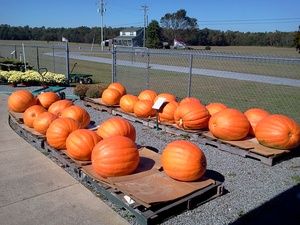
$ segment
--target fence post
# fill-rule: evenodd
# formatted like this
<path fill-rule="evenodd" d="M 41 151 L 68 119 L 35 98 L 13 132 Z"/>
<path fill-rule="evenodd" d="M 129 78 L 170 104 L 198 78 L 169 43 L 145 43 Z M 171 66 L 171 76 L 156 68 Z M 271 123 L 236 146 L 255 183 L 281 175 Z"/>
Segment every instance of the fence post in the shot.
<path fill-rule="evenodd" d="M 146 84 L 146 88 L 149 89 L 149 77 L 150 63 L 150 55 L 149 50 L 148 48 L 147 55 L 147 71 Z"/>
<path fill-rule="evenodd" d="M 17 47 L 18 46 L 14 45 L 14 50 L 15 48 L 14 56 L 16 60 L 18 58 L 17 53 Z"/>
<path fill-rule="evenodd" d="M 111 78 L 112 82 L 115 82 L 116 74 L 116 50 L 113 44 L 112 57 L 112 76 Z"/>
<path fill-rule="evenodd" d="M 40 69 L 39 56 L 39 50 L 37 45 L 36 50 L 36 54 L 37 66 L 38 72 Z"/>
<path fill-rule="evenodd" d="M 53 70 L 54 74 L 56 72 L 55 65 L 55 50 L 53 45 L 53 68 L 54 72 Z"/>
<path fill-rule="evenodd" d="M 190 61 L 189 74 L 188 87 L 187 96 L 190 97 L 191 95 L 191 89 L 192 75 L 193 60 L 193 54 L 191 54 L 190 57 Z"/>
<path fill-rule="evenodd" d="M 66 41 L 66 72 L 67 84 L 69 84 L 70 77 L 69 64 L 69 50 L 68 41 Z"/>

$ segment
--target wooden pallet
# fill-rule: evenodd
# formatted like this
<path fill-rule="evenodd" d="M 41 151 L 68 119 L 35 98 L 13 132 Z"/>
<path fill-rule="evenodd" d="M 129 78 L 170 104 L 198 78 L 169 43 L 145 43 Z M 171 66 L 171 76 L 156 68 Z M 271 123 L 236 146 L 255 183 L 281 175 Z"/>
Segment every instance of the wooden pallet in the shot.
<path fill-rule="evenodd" d="M 15 121 L 21 124 L 23 124 L 24 123 L 23 118 L 23 113 L 18 113 L 10 111 L 9 112 L 8 111 L 9 115 L 15 119 Z"/>
<path fill-rule="evenodd" d="M 107 112 L 111 114 L 113 109 L 119 106 L 109 106 L 103 103 L 101 99 L 102 98 L 86 98 L 88 97 L 84 98 L 84 105 L 87 107 L 91 107 L 96 110 L 103 112 Z"/>
<path fill-rule="evenodd" d="M 136 117 L 133 113 L 128 113 L 124 112 L 119 108 L 114 108 L 112 111 L 112 115 L 117 116 L 123 117 L 123 118 L 128 120 L 132 122 L 143 124 L 145 126 L 149 126 L 149 121 L 151 121 L 151 119 L 145 118 L 140 118 Z"/>

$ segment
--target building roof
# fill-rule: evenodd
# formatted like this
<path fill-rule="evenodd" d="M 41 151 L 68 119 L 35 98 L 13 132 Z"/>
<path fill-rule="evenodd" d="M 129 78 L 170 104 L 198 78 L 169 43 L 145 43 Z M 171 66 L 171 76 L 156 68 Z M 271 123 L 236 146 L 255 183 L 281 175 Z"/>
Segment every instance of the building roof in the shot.
<path fill-rule="evenodd" d="M 120 31 L 123 32 L 132 32 L 137 31 L 143 28 L 135 27 L 129 27 L 131 28 L 126 28 Z"/>

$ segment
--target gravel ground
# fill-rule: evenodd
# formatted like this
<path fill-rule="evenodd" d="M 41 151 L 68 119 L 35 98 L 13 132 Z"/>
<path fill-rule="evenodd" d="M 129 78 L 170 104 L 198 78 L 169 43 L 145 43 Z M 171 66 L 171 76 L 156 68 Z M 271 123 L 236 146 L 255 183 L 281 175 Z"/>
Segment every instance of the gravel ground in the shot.
<path fill-rule="evenodd" d="M 221 173 L 225 177 L 224 186 L 228 192 L 224 195 L 200 206 L 192 210 L 184 212 L 169 219 L 162 224 L 171 225 L 180 224 L 187 225 L 191 224 L 208 225 L 215 224 L 213 225 L 229 224 L 235 221 L 244 215 L 283 192 L 297 185 L 299 186 L 300 180 L 300 157 L 298 156 L 281 162 L 271 167 L 263 164 L 258 161 L 251 159 L 242 157 L 221 151 L 209 146 L 204 146 L 196 141 L 193 141 L 204 151 L 207 158 L 208 165 L 208 169 Z M 177 136 L 171 135 L 164 132 L 151 129 L 140 124 L 134 123 L 137 133 L 137 144 L 144 145 L 148 145 L 156 148 L 160 151 L 170 142 L 180 138 Z M 98 124 L 112 115 L 102 112 L 96 111 L 88 107 L 87 110 L 90 114 L 92 119 Z M 128 216 L 127 212 L 121 209 L 117 209 L 110 203 L 105 201 L 111 206 L 131 223 L 134 223 L 132 217 Z M 0 85 L 0 92 L 16 90 L 9 86 Z M 66 88 L 66 94 L 72 94 L 72 88 Z M 82 102 L 78 100 L 76 104 L 83 106 Z M 32 90 L 38 87 L 27 88 Z"/>

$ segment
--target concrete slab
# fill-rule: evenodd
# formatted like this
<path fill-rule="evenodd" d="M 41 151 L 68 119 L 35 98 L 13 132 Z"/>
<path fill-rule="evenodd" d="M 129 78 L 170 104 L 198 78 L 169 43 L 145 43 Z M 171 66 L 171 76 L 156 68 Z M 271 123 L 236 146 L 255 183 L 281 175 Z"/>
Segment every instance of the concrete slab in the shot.
<path fill-rule="evenodd" d="M 58 166 L 52 162 L 41 153 L 31 147 L 22 148 L 17 146 L 14 151 L 4 151 L 0 153 L 0 175 L 1 179 L 0 186 L 0 207 L 38 195 L 52 191 L 77 183 L 77 181 L 70 176 Z"/>
<path fill-rule="evenodd" d="M 90 225 L 95 224 L 102 225 L 128 225 L 127 221 L 120 217 L 111 209 L 97 198 L 88 190 L 80 184 L 77 184 L 72 186 L 38 196 L 0 208 L 0 218 L 1 224 L 12 225 L 41 225 L 39 224 L 48 225 L 67 225 L 71 224 L 76 225 Z"/>

